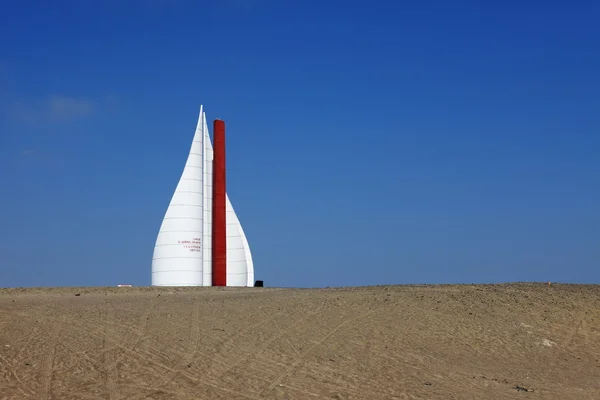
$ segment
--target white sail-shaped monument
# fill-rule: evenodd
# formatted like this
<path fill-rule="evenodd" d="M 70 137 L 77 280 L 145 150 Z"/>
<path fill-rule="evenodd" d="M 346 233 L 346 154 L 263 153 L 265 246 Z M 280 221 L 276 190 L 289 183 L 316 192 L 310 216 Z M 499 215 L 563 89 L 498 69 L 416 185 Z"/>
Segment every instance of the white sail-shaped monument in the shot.
<path fill-rule="evenodd" d="M 198 122 L 186 164 L 166 212 L 156 240 L 152 262 L 152 286 L 212 286 L 212 236 L 213 160 L 214 155 L 205 114 L 201 106 Z M 247 238 L 227 194 L 226 196 L 226 286 L 254 286 L 254 266 Z"/>

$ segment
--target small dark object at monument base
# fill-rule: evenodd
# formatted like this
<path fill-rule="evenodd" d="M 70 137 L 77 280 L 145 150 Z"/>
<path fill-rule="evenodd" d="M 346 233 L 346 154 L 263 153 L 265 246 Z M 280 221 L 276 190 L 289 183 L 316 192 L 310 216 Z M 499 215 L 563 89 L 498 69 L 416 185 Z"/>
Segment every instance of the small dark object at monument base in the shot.
<path fill-rule="evenodd" d="M 75 296 L 80 296 L 81 294 L 80 293 L 76 293 Z"/>
<path fill-rule="evenodd" d="M 254 287 L 263 287 L 263 281 L 261 280 L 257 280 L 255 283 Z"/>
<path fill-rule="evenodd" d="M 527 388 L 517 385 L 513 387 L 515 388 L 514 389 L 518 390 L 516 391 L 533 392 L 534 390 L 530 388 Z"/>

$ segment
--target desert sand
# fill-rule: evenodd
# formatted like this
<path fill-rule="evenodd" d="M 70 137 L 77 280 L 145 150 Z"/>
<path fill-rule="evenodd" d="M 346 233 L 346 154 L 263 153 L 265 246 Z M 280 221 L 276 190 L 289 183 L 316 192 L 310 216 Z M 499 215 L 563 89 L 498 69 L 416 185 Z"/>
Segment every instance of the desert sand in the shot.
<path fill-rule="evenodd" d="M 600 399 L 600 285 L 539 284 L 386 286 L 331 289 L 221 288 L 45 288 L 0 290 L 0 399 L 445 399 Z"/>

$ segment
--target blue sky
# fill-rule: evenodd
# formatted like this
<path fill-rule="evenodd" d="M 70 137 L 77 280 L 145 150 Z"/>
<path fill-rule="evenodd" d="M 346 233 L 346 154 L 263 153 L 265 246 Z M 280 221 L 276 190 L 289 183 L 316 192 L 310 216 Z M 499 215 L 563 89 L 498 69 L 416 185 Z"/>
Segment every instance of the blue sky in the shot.
<path fill-rule="evenodd" d="M 377 284 L 528 281 L 600 282 L 600 51 L 600 3 L 589 1 L 367 1 L 217 0 L 43 1 L 23 0 L 3 2 L 0 28 L 0 286 L 149 285 L 154 239 L 188 153 L 200 103 L 205 105 L 208 119 L 223 118 L 228 126 L 228 191 L 246 232 L 255 258 L 256 276 L 270 286 L 312 287 Z"/>

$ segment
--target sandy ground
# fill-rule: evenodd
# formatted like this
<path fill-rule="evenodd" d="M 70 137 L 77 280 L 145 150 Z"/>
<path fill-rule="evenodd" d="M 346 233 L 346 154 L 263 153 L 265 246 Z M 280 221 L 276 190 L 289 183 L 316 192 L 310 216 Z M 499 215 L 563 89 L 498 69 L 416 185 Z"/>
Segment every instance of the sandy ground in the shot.
<path fill-rule="evenodd" d="M 395 286 L 334 289 L 208 288 L 90 288 L 0 289 L 0 399 L 461 399 L 600 399 L 600 286 L 525 284 L 502 285 Z"/>

